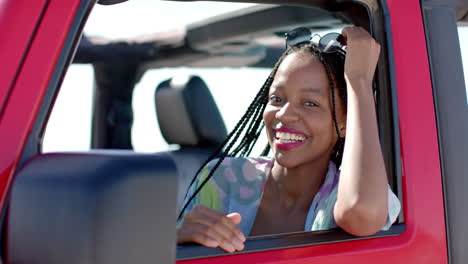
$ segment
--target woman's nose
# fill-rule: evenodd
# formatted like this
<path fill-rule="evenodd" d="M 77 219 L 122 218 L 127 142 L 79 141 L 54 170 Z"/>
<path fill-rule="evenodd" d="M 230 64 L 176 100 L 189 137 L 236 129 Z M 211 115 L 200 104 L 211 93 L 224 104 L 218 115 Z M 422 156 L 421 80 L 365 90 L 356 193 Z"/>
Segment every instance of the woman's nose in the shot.
<path fill-rule="evenodd" d="M 275 117 L 280 121 L 283 123 L 298 121 L 299 117 L 293 105 L 291 105 L 291 103 L 287 102 L 289 103 L 284 104 L 276 113 Z"/>

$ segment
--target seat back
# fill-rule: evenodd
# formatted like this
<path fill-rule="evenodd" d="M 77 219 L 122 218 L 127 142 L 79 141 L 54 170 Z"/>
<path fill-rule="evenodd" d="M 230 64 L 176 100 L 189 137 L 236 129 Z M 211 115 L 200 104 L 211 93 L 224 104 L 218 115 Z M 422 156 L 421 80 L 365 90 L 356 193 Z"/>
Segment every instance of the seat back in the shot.
<path fill-rule="evenodd" d="M 177 208 L 180 208 L 189 184 L 196 172 L 206 160 L 221 144 L 227 136 L 227 131 L 220 113 L 212 96 L 205 82 L 199 76 L 187 76 L 183 75 L 164 81 L 156 87 L 155 98 L 155 102 L 158 122 L 162 135 L 169 144 L 175 144 L 179 145 L 179 149 L 175 151 L 169 152 L 176 164 L 179 176 Z"/>

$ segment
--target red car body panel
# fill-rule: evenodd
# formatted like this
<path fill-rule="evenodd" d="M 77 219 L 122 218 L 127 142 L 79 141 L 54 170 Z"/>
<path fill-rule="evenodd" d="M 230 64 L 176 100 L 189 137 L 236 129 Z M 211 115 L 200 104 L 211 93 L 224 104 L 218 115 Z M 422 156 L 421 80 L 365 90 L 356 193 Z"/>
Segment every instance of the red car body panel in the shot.
<path fill-rule="evenodd" d="M 40 12 L 34 17 L 22 17 L 23 20 L 39 23 L 37 30 L 21 65 L 15 64 L 2 63 L 2 68 L 11 67 L 10 72 L 20 71 L 9 93 L 10 84 L 4 85 L 0 82 L 0 95 L 10 93 L 8 101 L 5 105 L 0 122 L 0 185 L 1 205 L 3 206 L 8 188 L 28 135 L 38 112 L 40 104 L 49 84 L 68 32 L 76 13 L 80 1 L 76 0 L 50 0 L 40 22 L 39 20 Z M 11 24 L 17 22 L 17 15 L 27 13 L 24 9 L 29 9 L 33 6 L 39 5 L 42 1 L 34 4 L 30 1 L 21 1 L 22 5 L 11 5 L 11 9 L 7 10 L 13 15 L 7 16 L 12 20 L 1 19 L 0 29 L 6 28 Z M 26 38 L 16 46 L 10 47 L 9 51 L 13 54 L 25 52 L 24 45 L 19 45 L 30 40 Z M 4 0 L 4 5 L 15 2 L 19 0 Z"/>
<path fill-rule="evenodd" d="M 40 0 L 31 5 L 30 1 L 4 1 L 0 2 L 0 36 L 2 36 L 2 40 L 9 40 L 0 42 L 0 58 L 2 58 L 2 63 L 0 66 L 0 70 L 2 73 L 0 80 L 0 110 L 5 100 L 9 89 L 16 75 L 18 68 L 21 64 L 21 62 L 30 42 L 34 35 L 34 31 L 39 20 L 40 16 L 46 5 L 46 0 Z"/>
<path fill-rule="evenodd" d="M 2 61 L 0 65 L 1 78 L 0 79 L 0 110 L 4 103 L 10 87 L 17 73 L 19 67 L 30 42 L 34 35 L 34 31 L 42 13 L 46 5 L 46 0 L 39 0 L 34 2 L 31 6 L 31 2 L 26 0 L 18 0 L 16 1 L 0 1 L 0 35 L 3 41 L 0 41 L 0 57 Z"/>
<path fill-rule="evenodd" d="M 398 101 L 402 165 L 403 210 L 405 218 L 406 229 L 404 233 L 397 236 L 376 238 L 242 254 L 183 261 L 179 263 L 381 263 L 411 263 L 447 263 L 447 254 L 443 197 L 434 104 L 429 66 L 420 4 L 418 0 L 388 0 L 387 4 L 390 12 L 394 63 Z M 0 117 L 0 193 L 2 206 L 24 145 L 52 76 L 63 45 L 79 4 L 80 0 L 50 0 L 47 5 L 46 0 L 27 1 L 23 0 L 3 0 L 0 4 L 0 33 L 2 39 L 9 38 L 12 42 L 0 41 L 0 55 L 2 59 L 0 85 L 0 108 L 8 93 L 8 100 Z M 38 22 L 37 33 L 31 38 Z"/>

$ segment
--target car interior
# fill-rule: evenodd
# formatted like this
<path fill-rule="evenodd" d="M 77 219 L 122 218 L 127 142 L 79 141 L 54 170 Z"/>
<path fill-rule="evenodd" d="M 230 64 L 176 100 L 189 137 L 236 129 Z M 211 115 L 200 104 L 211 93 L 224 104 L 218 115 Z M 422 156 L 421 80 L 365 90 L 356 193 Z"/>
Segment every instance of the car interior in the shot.
<path fill-rule="evenodd" d="M 206 248 L 196 245 L 175 245 L 175 230 L 176 208 L 180 208 L 188 186 L 198 169 L 224 141 L 228 131 L 214 99 L 206 82 L 196 74 L 176 76 L 154 85 L 154 113 L 165 141 L 175 147 L 164 151 L 143 154 L 132 151 L 131 132 L 133 120 L 132 95 L 136 85 L 148 70 L 180 67 L 197 68 L 272 68 L 284 49 L 284 33 L 295 27 L 303 26 L 315 31 L 335 30 L 353 24 L 366 28 L 381 44 L 382 50 L 375 81 L 374 91 L 382 146 L 391 186 L 401 200 L 398 116 L 392 70 L 392 48 L 384 32 L 385 8 L 379 1 L 310 1 L 278 1 L 272 1 L 206 19 L 175 30 L 132 38 L 110 39 L 82 36 L 73 59 L 72 64 L 91 64 L 94 70 L 95 82 L 93 100 L 91 150 L 86 152 L 58 153 L 40 153 L 41 138 L 28 142 L 39 147 L 25 155 L 21 170 L 17 174 L 11 193 L 9 209 L 5 217 L 8 224 L 5 233 L 9 263 L 112 263 L 145 262 L 161 263 L 176 256 L 178 260 L 224 255 L 223 250 Z M 331 230 L 249 238 L 244 251 L 239 253 L 356 239 L 366 239 L 351 236 L 340 230 Z M 396 224 L 388 231 L 378 233 L 374 236 L 396 235 L 404 231 L 404 221 L 402 213 Z M 102 4 L 113 4 L 113 1 L 98 1 Z M 41 242 L 45 237 L 49 240 L 47 246 Z M 38 124 L 43 132 L 46 124 Z M 246 109 L 239 109 L 239 118 Z M 30 255 L 23 254 L 25 246 Z M 151 250 L 156 245 L 157 251 Z"/>

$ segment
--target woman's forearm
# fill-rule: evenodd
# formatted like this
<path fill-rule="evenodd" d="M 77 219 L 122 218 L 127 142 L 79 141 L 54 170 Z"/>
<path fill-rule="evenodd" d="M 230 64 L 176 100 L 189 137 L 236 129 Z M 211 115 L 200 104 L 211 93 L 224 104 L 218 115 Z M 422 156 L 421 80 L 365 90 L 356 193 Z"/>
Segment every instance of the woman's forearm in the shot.
<path fill-rule="evenodd" d="M 372 80 L 347 80 L 348 101 L 346 137 L 338 191 L 338 196 L 334 211 L 335 219 L 338 225 L 350 233 L 357 235 L 370 235 L 380 230 L 385 223 L 387 216 L 387 188 L 388 182 L 379 140 L 375 108 L 372 92 Z"/>

